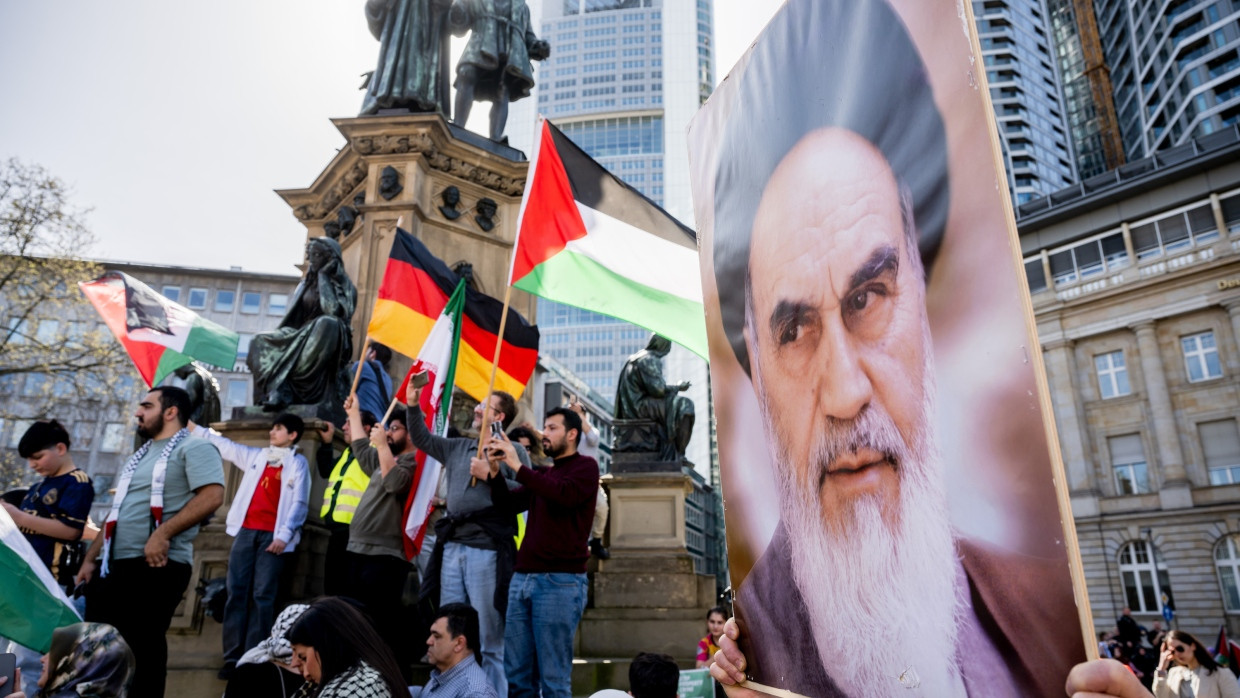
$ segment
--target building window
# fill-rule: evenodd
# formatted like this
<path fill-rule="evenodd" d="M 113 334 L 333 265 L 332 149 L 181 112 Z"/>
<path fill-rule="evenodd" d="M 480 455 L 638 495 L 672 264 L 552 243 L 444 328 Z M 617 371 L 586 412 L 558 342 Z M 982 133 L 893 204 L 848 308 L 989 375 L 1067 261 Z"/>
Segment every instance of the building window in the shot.
<path fill-rule="evenodd" d="M 73 424 L 71 430 L 72 438 L 74 447 L 83 451 L 89 451 L 93 441 L 96 422 L 90 421 L 78 421 Z"/>
<path fill-rule="evenodd" d="M 257 292 L 243 292 L 242 297 L 241 312 L 247 314 L 258 314 L 261 308 L 261 294 Z"/>
<path fill-rule="evenodd" d="M 60 325 L 58 320 L 44 319 L 39 322 L 36 334 L 36 339 L 40 344 L 49 345 L 54 343 L 59 333 Z"/>
<path fill-rule="evenodd" d="M 236 295 L 234 291 L 228 290 L 218 290 L 214 307 L 215 312 L 231 312 L 234 308 Z"/>
<path fill-rule="evenodd" d="M 245 405 L 247 400 L 247 381 L 238 379 L 231 379 L 228 383 L 226 398 L 226 405 L 234 407 Z"/>
<path fill-rule="evenodd" d="M 239 333 L 239 340 L 237 357 L 237 361 L 243 363 L 247 357 L 250 344 L 255 335 L 252 333 Z"/>
<path fill-rule="evenodd" d="M 1095 364 L 1097 372 L 1101 397 L 1105 399 L 1131 394 L 1123 351 L 1121 350 L 1095 356 Z"/>
<path fill-rule="evenodd" d="M 267 315 L 281 316 L 284 315 L 287 309 L 288 299 L 288 294 L 280 293 L 271 293 L 268 297 L 268 302 Z"/>
<path fill-rule="evenodd" d="M 110 422 L 105 425 L 102 440 L 100 447 L 100 451 L 112 453 L 118 452 L 122 449 L 125 433 L 124 424 L 117 422 Z"/>
<path fill-rule="evenodd" d="M 1215 338 L 1212 331 L 1181 337 L 1181 343 L 1189 381 L 1196 382 L 1217 378 L 1222 376 Z"/>
<path fill-rule="evenodd" d="M 29 322 L 24 319 L 16 317 L 10 317 L 7 323 L 7 344 L 14 345 L 24 344 L 29 337 Z"/>
<path fill-rule="evenodd" d="M 44 388 L 47 382 L 47 376 L 44 374 L 33 373 L 27 374 L 21 395 L 29 397 L 44 395 Z"/>
<path fill-rule="evenodd" d="M 1133 541 L 1124 546 L 1119 553 L 1119 569 L 1125 592 L 1126 604 L 1134 613 L 1160 613 L 1162 596 L 1165 592 L 1170 598 L 1170 586 L 1165 563 L 1156 547 L 1146 541 Z"/>
<path fill-rule="evenodd" d="M 181 289 L 177 286 L 162 286 L 162 294 L 168 299 L 174 302 L 179 302 Z"/>
<path fill-rule="evenodd" d="M 1240 432 L 1234 419 L 1223 420 L 1199 423 L 1198 430 L 1205 462 L 1211 485 L 1223 485 L 1240 483 Z"/>
<path fill-rule="evenodd" d="M 191 288 L 189 291 L 187 307 L 191 309 L 205 309 L 207 301 L 207 289 L 203 288 Z"/>
<path fill-rule="evenodd" d="M 1142 442 L 1138 433 L 1108 438 L 1108 446 L 1110 451 L 1117 495 L 1145 494 L 1151 491 L 1147 466 Z"/>
<path fill-rule="evenodd" d="M 13 421 L 12 430 L 9 436 L 8 447 L 14 449 L 18 448 L 21 439 L 25 433 L 33 424 L 33 420 L 25 419 Z"/>
<path fill-rule="evenodd" d="M 1240 552 L 1238 543 L 1240 536 L 1230 535 L 1219 541 L 1215 548 L 1215 563 L 1224 602 L 1225 610 L 1229 612 L 1240 612 Z"/>

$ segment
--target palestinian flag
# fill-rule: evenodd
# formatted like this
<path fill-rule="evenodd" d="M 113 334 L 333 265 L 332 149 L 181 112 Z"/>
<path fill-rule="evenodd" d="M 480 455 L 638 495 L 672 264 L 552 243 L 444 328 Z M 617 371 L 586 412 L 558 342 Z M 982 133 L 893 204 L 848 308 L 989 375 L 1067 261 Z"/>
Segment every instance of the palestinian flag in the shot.
<path fill-rule="evenodd" d="M 0 635 L 31 649 L 44 653 L 49 650 L 53 632 L 56 628 L 80 622 L 80 618 L 61 589 L 5 509 L 0 506 Z"/>
<path fill-rule="evenodd" d="M 1222 666 L 1226 667 L 1235 675 L 1240 675 L 1240 648 L 1235 641 L 1230 640 L 1227 636 L 1226 631 L 1226 624 L 1222 624 L 1216 641 L 1214 659 Z"/>
<path fill-rule="evenodd" d="M 552 124 L 541 118 L 521 209 L 509 283 L 516 288 L 555 301 L 608 315 L 645 327 L 706 358 L 708 354 L 696 235 L 657 205 L 599 165 Z"/>
<path fill-rule="evenodd" d="M 461 315 L 464 305 L 466 289 L 465 281 L 461 279 L 425 341 L 418 356 L 399 389 L 398 396 L 403 397 L 412 376 L 423 371 L 428 372 L 430 380 L 422 389 L 418 400 L 430 433 L 447 437 L 452 391 L 445 387 L 453 385 L 457 351 L 461 336 Z M 415 457 L 418 464 L 416 476 L 405 506 L 404 548 L 407 558 L 411 559 L 417 555 L 421 548 L 434 496 L 439 482 L 442 464 L 419 449 Z"/>
<path fill-rule="evenodd" d="M 148 387 L 159 384 L 170 373 L 194 360 L 230 370 L 236 361 L 239 339 L 238 334 L 204 318 L 159 294 L 142 282 L 124 273 L 114 271 L 105 273 L 93 281 L 80 283 L 81 290 L 97 311 L 111 332 L 125 348 Z"/>
<path fill-rule="evenodd" d="M 422 242 L 406 231 L 398 229 L 369 323 L 368 336 L 407 356 L 417 357 L 461 279 L 445 263 L 432 255 Z M 466 286 L 461 323 L 461 338 L 454 384 L 479 402 L 486 398 L 503 306 L 501 301 Z M 495 380 L 495 389 L 505 391 L 519 399 L 537 364 L 539 332 L 514 310 L 509 309 Z"/>

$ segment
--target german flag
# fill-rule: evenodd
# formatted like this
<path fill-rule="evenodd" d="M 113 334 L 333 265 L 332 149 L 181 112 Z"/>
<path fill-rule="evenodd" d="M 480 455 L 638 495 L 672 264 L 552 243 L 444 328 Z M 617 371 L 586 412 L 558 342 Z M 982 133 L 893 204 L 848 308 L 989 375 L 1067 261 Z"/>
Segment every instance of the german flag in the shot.
<path fill-rule="evenodd" d="M 443 261 L 433 256 L 423 243 L 406 231 L 398 228 L 368 328 L 368 336 L 409 357 L 417 356 L 460 279 Z M 503 307 L 501 301 L 467 287 L 455 381 L 455 385 L 477 400 L 485 400 Z M 516 311 L 509 309 L 504 338 L 495 379 L 495 389 L 505 391 L 519 399 L 536 366 L 539 335 L 536 326 L 531 325 Z"/>

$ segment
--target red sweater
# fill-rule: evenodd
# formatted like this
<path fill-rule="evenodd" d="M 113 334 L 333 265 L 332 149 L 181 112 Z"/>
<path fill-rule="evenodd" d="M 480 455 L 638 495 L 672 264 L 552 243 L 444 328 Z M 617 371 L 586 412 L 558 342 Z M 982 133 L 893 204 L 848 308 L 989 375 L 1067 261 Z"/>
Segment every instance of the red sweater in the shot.
<path fill-rule="evenodd" d="M 555 460 L 553 468 L 540 470 L 524 467 L 517 471 L 515 479 L 521 486 L 510 492 L 503 477 L 490 478 L 494 501 L 510 506 L 516 511 L 529 510 L 525 534 L 517 554 L 514 572 L 543 573 L 553 572 L 584 573 L 589 556 L 588 541 L 593 519 L 599 481 L 599 470 L 596 460 L 587 456 L 575 454 Z"/>

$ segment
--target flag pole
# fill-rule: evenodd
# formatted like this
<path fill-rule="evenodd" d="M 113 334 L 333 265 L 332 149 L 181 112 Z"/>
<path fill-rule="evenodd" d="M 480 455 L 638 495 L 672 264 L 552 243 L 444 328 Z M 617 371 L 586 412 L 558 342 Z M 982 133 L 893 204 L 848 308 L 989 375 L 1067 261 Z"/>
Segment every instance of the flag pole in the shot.
<path fill-rule="evenodd" d="M 481 459 L 483 450 L 483 442 L 489 433 L 490 413 L 490 398 L 493 392 L 499 357 L 501 352 L 511 298 L 512 285 L 508 285 L 506 289 L 498 334 L 492 364 L 487 394 L 485 399 L 476 457 Z M 471 487 L 476 484 L 476 478 L 471 476 Z"/>
<path fill-rule="evenodd" d="M 389 418 L 393 412 L 396 406 L 399 402 L 399 398 L 394 397 L 391 402 L 388 408 L 382 418 L 379 424 L 385 428 L 386 428 L 386 424 Z"/>
<path fill-rule="evenodd" d="M 355 394 L 359 383 L 363 368 L 365 364 L 367 351 L 371 341 L 367 332 L 362 346 L 354 376 L 351 389 L 349 394 Z M 403 222 L 403 214 L 396 220 L 396 229 L 399 230 Z"/>
<path fill-rule="evenodd" d="M 370 342 L 368 334 L 364 340 L 359 357 L 351 389 L 349 394 L 355 394 L 359 383 L 364 364 L 366 360 L 366 356 Z"/>

